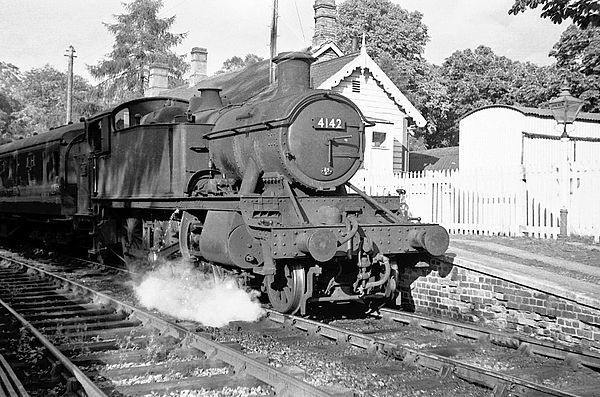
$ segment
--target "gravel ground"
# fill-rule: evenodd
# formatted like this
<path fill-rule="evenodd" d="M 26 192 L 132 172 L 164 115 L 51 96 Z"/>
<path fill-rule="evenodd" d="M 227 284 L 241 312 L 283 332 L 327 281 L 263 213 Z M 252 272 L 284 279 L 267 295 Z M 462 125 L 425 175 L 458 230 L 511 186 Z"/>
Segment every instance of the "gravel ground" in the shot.
<path fill-rule="evenodd" d="M 439 379 L 432 372 L 404 365 L 400 362 L 392 361 L 377 355 L 366 357 L 361 349 L 342 345 L 333 345 L 321 338 L 316 338 L 307 343 L 305 337 L 298 341 L 287 341 L 253 332 L 240 332 L 236 326 L 220 328 L 202 327 L 198 325 L 194 327 L 219 341 L 237 342 L 244 348 L 244 352 L 269 357 L 269 364 L 277 368 L 299 369 L 303 374 L 303 379 L 316 386 L 331 386 L 337 389 L 353 390 L 358 397 L 415 396 L 460 396 L 473 397 L 486 395 L 486 390 L 454 380 L 446 380 L 441 387 Z M 90 279 L 81 282 L 96 290 L 100 290 L 135 306 L 137 303 L 131 287 L 132 283 L 117 275 L 118 282 L 104 278 L 98 282 Z M 180 393 L 172 395 L 188 396 L 203 395 L 235 396 L 238 394 L 221 392 L 215 393 Z M 70 278 L 81 276 L 83 271 L 63 273 L 63 275 Z M 256 395 L 257 390 L 247 390 L 248 395 Z M 174 319 L 151 310 L 160 316 L 173 321 Z M 45 265 L 55 271 L 57 267 Z"/>
<path fill-rule="evenodd" d="M 362 356 L 362 352 L 355 348 L 341 345 L 333 348 L 325 348 L 325 342 L 319 339 L 299 344 L 293 341 L 287 342 L 251 332 L 240 333 L 236 328 L 220 328 L 198 327 L 219 341 L 234 341 L 243 346 L 245 352 L 269 357 L 271 365 L 275 367 L 296 367 L 304 372 L 304 379 L 317 386 L 333 385 L 355 391 L 357 396 L 363 397 L 429 395 L 452 396 L 469 396 L 486 395 L 483 389 L 466 387 L 461 383 L 452 383 L 440 391 L 437 379 L 417 368 L 410 368 L 397 362 L 392 364 L 382 357 L 372 356 L 367 362 Z M 600 267 L 600 250 L 583 244 L 578 241 L 552 241 L 517 238 L 474 236 L 452 236 L 453 241 L 459 242 L 471 239 L 478 241 L 487 241 L 543 255 L 590 264 L 593 260 Z M 99 282 L 84 282 L 92 288 L 103 291 L 132 304 L 136 304 L 130 281 L 115 283 L 114 280 L 105 279 Z M 188 395 L 214 395 L 201 393 Z M 219 395 L 237 395 L 235 394 L 219 393 Z M 486 363 L 493 367 L 494 361 Z M 506 370 L 510 370 L 512 366 L 507 366 Z M 78 275 L 71 273 L 70 277 Z"/>

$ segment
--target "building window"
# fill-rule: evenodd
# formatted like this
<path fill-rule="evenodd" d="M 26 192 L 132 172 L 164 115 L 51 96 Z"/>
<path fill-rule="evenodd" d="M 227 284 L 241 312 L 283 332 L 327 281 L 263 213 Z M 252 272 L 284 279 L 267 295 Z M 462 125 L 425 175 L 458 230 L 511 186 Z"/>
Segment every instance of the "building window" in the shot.
<path fill-rule="evenodd" d="M 360 93 L 361 88 L 361 84 L 360 81 L 356 80 L 353 80 L 352 83 L 352 92 L 356 93 Z"/>
<path fill-rule="evenodd" d="M 383 144 L 386 138 L 386 133 L 382 132 L 373 131 L 372 136 L 372 147 L 378 148 L 383 147 Z"/>

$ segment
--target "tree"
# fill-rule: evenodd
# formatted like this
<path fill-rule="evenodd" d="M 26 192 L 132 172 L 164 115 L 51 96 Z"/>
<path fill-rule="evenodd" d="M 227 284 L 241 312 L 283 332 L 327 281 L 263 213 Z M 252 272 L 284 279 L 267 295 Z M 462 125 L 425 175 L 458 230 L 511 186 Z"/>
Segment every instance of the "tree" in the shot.
<path fill-rule="evenodd" d="M 550 53 L 550 55 L 556 58 L 558 67 L 563 77 L 569 81 L 571 86 L 571 93 L 586 101 L 582 110 L 590 112 L 600 112 L 600 27 L 594 28 L 581 29 L 574 25 L 570 25 L 565 31 Z"/>
<path fill-rule="evenodd" d="M 441 98 L 435 94 L 430 97 L 428 92 L 423 90 L 429 88 L 427 82 L 435 74 L 422 57 L 425 45 L 429 39 L 426 26 L 422 21 L 422 14 L 418 12 L 410 12 L 388 0 L 348 0 L 338 6 L 338 18 L 337 41 L 341 49 L 346 52 L 351 51 L 352 37 L 365 35 L 366 49 L 369 54 L 390 78 L 417 107 L 422 110 L 426 103 L 434 97 Z M 436 123 L 428 125 L 427 130 L 418 130 L 417 133 L 432 140 L 436 130 L 428 128 Z"/>
<path fill-rule="evenodd" d="M 366 37 L 367 52 L 375 59 L 388 57 L 395 61 L 412 60 L 421 60 L 425 45 L 429 39 L 426 26 L 422 22 L 422 14 L 418 12 L 410 12 L 388 0 L 348 0 L 338 6 L 338 24 L 337 41 L 343 51 L 350 52 L 352 37 L 360 37 L 364 33 Z"/>
<path fill-rule="evenodd" d="M 259 62 L 263 60 L 263 58 L 251 53 L 246 55 L 244 59 L 238 56 L 234 56 L 224 61 L 222 66 L 220 70 L 215 73 L 217 74 L 230 72 L 241 69 L 255 63 Z"/>
<path fill-rule="evenodd" d="M 187 69 L 188 65 L 185 61 L 185 56 L 178 56 L 170 49 L 182 42 L 187 33 L 175 34 L 168 32 L 175 20 L 175 16 L 160 19 L 157 14 L 163 5 L 162 0 L 133 0 L 130 4 L 122 3 L 127 13 L 114 16 L 116 20 L 114 24 L 104 23 L 107 28 L 115 37 L 115 42 L 111 53 L 107 55 L 108 59 L 101 60 L 96 66 L 88 66 L 89 70 L 93 77 L 106 80 L 101 83 L 110 101 L 124 99 L 133 95 L 139 97 L 143 95 L 148 83 L 148 69 L 151 64 L 157 62 L 167 64 L 171 69 L 173 79 L 180 79 Z"/>
<path fill-rule="evenodd" d="M 66 83 L 67 75 L 47 65 L 42 68 L 29 70 L 22 75 L 19 84 L 15 87 L 12 99 L 16 105 L 10 115 L 10 123 L 7 128 L 12 136 L 28 136 L 34 133 L 43 133 L 54 127 L 65 124 Z M 74 76 L 73 93 L 73 102 L 74 114 L 82 116 L 90 116 L 100 110 L 92 87 L 81 76 Z"/>
<path fill-rule="evenodd" d="M 468 49 L 455 52 L 445 60 L 441 67 L 433 67 L 422 79 L 418 92 L 423 93 L 418 99 L 421 111 L 428 121 L 426 129 L 418 132 L 424 136 L 429 147 L 438 147 L 458 144 L 459 121 L 467 113 L 482 106 L 500 104 L 535 107 L 550 99 L 557 91 L 560 84 L 560 77 L 555 67 L 541 67 L 528 63 L 513 61 L 505 57 L 496 55 L 489 47 L 479 46 L 474 50 Z"/>
<path fill-rule="evenodd" d="M 0 144 L 9 141 L 11 136 L 10 131 L 10 125 L 12 121 L 12 113 L 21 105 L 14 99 L 15 89 L 20 82 L 21 77 L 19 69 L 14 65 L 0 61 Z"/>
<path fill-rule="evenodd" d="M 545 18 L 549 18 L 555 23 L 560 23 L 567 19 L 571 19 L 577 26 L 583 29 L 590 27 L 600 27 L 600 2 L 597 0 L 516 0 L 508 13 L 516 15 L 520 12 L 524 12 L 527 8 L 535 9 L 542 4 L 542 10 L 541 17 Z"/>

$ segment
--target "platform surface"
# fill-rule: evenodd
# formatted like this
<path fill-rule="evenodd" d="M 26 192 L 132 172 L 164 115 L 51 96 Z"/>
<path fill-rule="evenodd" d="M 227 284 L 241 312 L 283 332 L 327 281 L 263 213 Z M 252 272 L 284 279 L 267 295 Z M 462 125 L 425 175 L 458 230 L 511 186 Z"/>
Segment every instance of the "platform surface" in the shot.
<path fill-rule="evenodd" d="M 600 245 L 588 244 L 576 241 L 546 240 L 523 238 L 493 237 L 452 235 L 450 241 L 450 245 L 446 257 L 456 265 L 469 268 L 576 301 L 600 309 Z"/>

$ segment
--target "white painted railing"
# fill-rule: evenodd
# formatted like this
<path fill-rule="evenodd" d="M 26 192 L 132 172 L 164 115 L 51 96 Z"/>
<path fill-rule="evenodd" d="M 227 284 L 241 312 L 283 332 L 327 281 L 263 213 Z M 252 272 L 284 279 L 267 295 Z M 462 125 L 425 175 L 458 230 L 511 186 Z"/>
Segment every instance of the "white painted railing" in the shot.
<path fill-rule="evenodd" d="M 517 169 L 490 169 L 476 172 L 452 171 L 430 171 L 396 174 L 385 177 L 376 173 L 360 170 L 351 182 L 371 195 L 397 195 L 397 189 L 406 189 L 407 200 L 412 216 L 419 217 L 425 222 L 440 223 L 452 233 L 514 236 L 525 235 L 541 238 L 556 238 L 560 230 L 560 176 L 557 169 L 529 170 Z M 568 234 L 592 237 L 597 243 L 600 239 L 600 166 L 599 169 L 571 170 L 568 177 L 570 192 L 567 206 L 568 214 Z"/>

